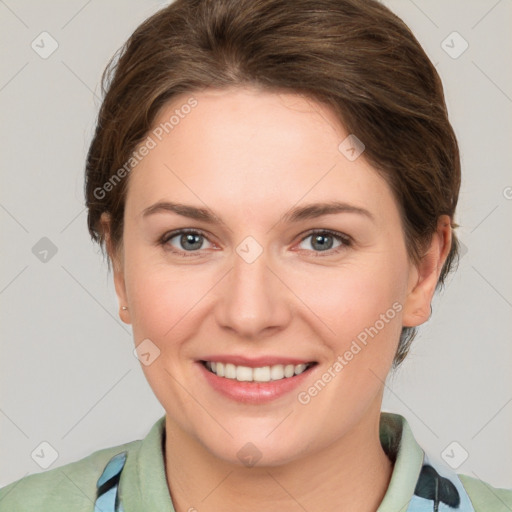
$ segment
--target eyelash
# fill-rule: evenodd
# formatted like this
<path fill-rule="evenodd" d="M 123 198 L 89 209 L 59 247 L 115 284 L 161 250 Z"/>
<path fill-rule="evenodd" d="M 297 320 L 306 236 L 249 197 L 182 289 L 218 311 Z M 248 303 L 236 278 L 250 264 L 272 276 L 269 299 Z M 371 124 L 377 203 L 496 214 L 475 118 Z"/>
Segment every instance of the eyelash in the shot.
<path fill-rule="evenodd" d="M 338 247 L 324 251 L 312 251 L 315 255 L 315 257 L 320 257 L 331 256 L 345 250 L 353 245 L 353 239 L 347 235 L 327 229 L 313 229 L 304 234 L 299 243 L 301 243 L 310 236 L 321 234 L 327 234 L 343 244 Z M 195 229 L 180 229 L 164 234 L 159 241 L 159 245 L 173 253 L 185 257 L 190 257 L 197 256 L 200 250 L 196 251 L 179 251 L 168 244 L 169 241 L 179 235 L 183 235 L 190 234 L 199 235 L 207 239 L 209 238 L 203 231 Z M 299 251 L 305 250 L 304 248 Z"/>

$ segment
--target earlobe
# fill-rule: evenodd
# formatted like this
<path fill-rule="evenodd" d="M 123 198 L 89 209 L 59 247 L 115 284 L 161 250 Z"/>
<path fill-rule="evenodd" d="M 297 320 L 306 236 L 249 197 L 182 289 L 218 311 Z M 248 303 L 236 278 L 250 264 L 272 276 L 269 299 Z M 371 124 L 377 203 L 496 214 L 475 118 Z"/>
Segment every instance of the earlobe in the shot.
<path fill-rule="evenodd" d="M 404 306 L 402 321 L 404 327 L 415 327 L 421 325 L 429 319 L 431 314 L 431 303 L 434 295 L 441 271 L 451 248 L 451 228 L 450 217 L 446 215 L 442 215 L 438 220 L 437 231 L 433 234 L 431 242 L 428 250 L 418 265 L 414 267 L 412 272 L 407 295 Z"/>
<path fill-rule="evenodd" d="M 404 327 L 415 327 L 424 323 L 429 319 L 431 311 L 431 302 L 433 294 L 427 293 L 427 289 L 419 284 L 408 294 L 403 312 L 402 321 Z"/>
<path fill-rule="evenodd" d="M 130 315 L 128 307 L 128 300 L 126 292 L 126 288 L 124 274 L 124 265 L 117 254 L 113 263 L 113 272 L 114 284 L 119 304 L 119 316 L 122 321 L 127 324 L 131 324 Z"/>
<path fill-rule="evenodd" d="M 127 324 L 131 324 L 131 321 L 129 313 L 128 308 L 127 306 L 121 306 L 119 312 L 119 316 L 122 321 Z"/>
<path fill-rule="evenodd" d="M 110 233 L 111 233 L 111 220 L 110 216 L 107 212 L 103 212 L 100 220 L 104 236 L 107 252 L 112 266 L 114 285 L 119 305 L 119 316 L 122 321 L 127 324 L 131 324 L 129 311 L 127 306 L 128 302 L 124 275 L 124 267 L 122 254 L 113 245 Z"/>
<path fill-rule="evenodd" d="M 119 316 L 122 321 L 127 324 L 131 324 L 130 315 L 129 310 L 127 305 L 128 303 L 124 274 L 124 266 L 120 260 L 117 254 L 113 263 L 113 272 L 114 284 L 119 304 Z"/>

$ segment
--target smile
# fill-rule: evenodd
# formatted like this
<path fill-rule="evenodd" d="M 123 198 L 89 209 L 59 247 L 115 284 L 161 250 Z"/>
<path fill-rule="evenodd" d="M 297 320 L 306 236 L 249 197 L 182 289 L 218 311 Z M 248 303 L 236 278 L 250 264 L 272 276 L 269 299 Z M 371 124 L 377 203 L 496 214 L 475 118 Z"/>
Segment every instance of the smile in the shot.
<path fill-rule="evenodd" d="M 214 361 L 202 361 L 202 364 L 211 372 L 220 377 L 228 379 L 236 380 L 240 382 L 264 382 L 277 381 L 293 377 L 301 374 L 314 364 L 314 362 L 303 364 L 278 364 L 270 366 L 252 367 Z"/>

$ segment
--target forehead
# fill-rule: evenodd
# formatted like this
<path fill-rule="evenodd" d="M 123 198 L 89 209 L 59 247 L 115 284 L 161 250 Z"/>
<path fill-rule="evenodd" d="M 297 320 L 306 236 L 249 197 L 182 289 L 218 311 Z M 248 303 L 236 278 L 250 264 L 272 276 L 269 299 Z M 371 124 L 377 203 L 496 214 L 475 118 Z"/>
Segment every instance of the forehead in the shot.
<path fill-rule="evenodd" d="M 290 207 L 303 199 L 308 201 L 333 200 L 349 200 L 357 206 L 380 203 L 381 207 L 392 206 L 391 193 L 386 183 L 366 161 L 363 154 L 354 160 L 348 158 L 344 151 L 349 134 L 329 108 L 302 95 L 239 88 L 235 89 L 210 90 L 178 96 L 161 110 L 148 135 L 152 147 L 131 172 L 128 201 L 141 211 L 151 202 L 177 198 L 198 204 L 199 200 L 215 210 L 232 206 L 240 211 L 256 213 L 280 205 Z"/>

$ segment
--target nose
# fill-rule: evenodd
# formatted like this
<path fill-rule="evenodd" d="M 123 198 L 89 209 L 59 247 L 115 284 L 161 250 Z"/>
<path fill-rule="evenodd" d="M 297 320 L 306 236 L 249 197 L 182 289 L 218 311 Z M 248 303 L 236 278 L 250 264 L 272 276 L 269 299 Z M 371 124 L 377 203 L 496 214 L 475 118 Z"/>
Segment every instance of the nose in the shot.
<path fill-rule="evenodd" d="M 271 268 L 265 250 L 255 261 L 249 263 L 237 254 L 233 256 L 233 268 L 223 280 L 221 296 L 216 308 L 216 318 L 218 323 L 222 328 L 236 333 L 237 337 L 250 340 L 255 340 L 274 335 L 285 328 L 290 322 L 292 317 L 291 312 L 293 305 L 293 294 L 285 284 L 286 280 L 275 270 Z"/>

